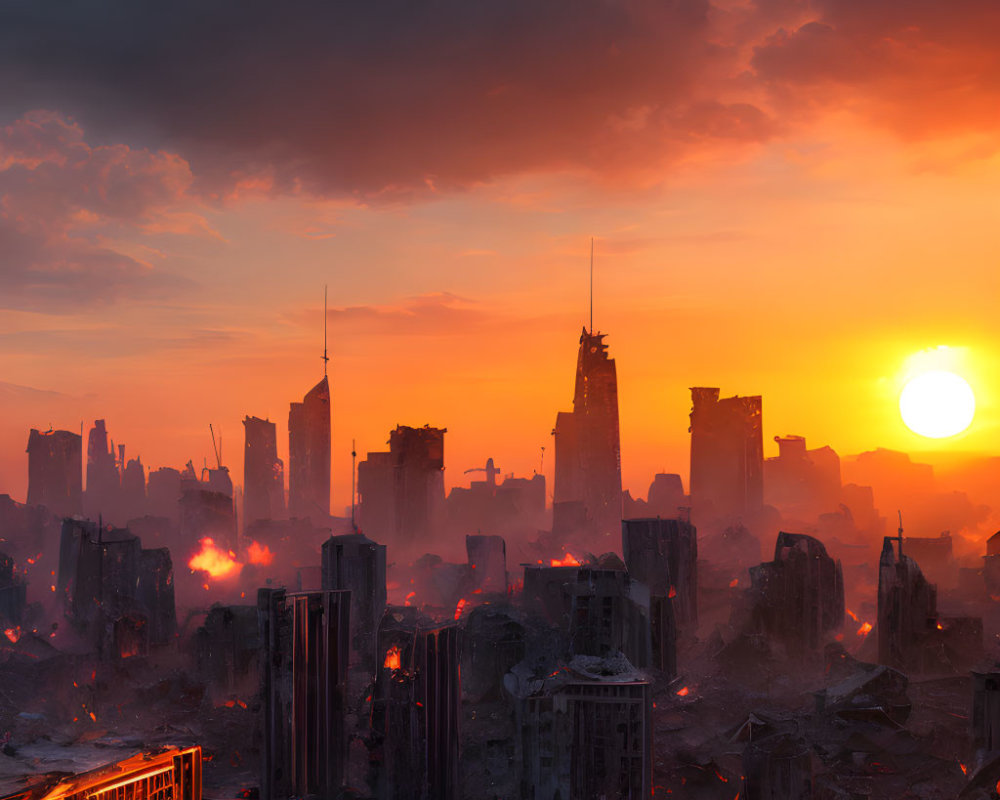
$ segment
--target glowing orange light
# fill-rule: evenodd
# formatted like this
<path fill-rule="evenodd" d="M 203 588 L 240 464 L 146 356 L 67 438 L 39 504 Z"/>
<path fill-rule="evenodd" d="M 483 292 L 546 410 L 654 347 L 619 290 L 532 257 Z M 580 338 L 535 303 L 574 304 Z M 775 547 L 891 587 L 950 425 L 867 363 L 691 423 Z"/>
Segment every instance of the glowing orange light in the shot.
<path fill-rule="evenodd" d="M 201 550 L 189 559 L 188 565 L 193 570 L 202 570 L 207 572 L 214 578 L 224 577 L 234 572 L 238 566 L 233 555 L 216 547 L 214 541 L 208 537 L 200 539 Z"/>
<path fill-rule="evenodd" d="M 552 567 L 570 566 L 580 566 L 580 562 L 570 553 L 567 552 L 564 558 L 560 560 L 552 559 L 551 564 Z"/>
<path fill-rule="evenodd" d="M 670 586 L 668 593 L 668 598 L 672 598 L 676 597 L 677 593 L 675 588 L 674 586 Z"/>
<path fill-rule="evenodd" d="M 938 622 L 936 626 L 938 630 L 942 630 L 944 629 L 942 623 Z"/>
<path fill-rule="evenodd" d="M 89 712 L 89 715 L 92 720 L 92 721 L 96 722 L 96 716 L 94 712 Z"/>
<path fill-rule="evenodd" d="M 845 612 L 853 621 L 857 622 L 858 618 L 856 614 L 851 610 L 846 608 Z"/>
<path fill-rule="evenodd" d="M 21 636 L 21 631 L 20 626 L 16 628 L 9 628 L 5 629 L 4 633 L 7 638 L 13 643 L 17 643 Z"/>
<path fill-rule="evenodd" d="M 401 651 L 399 647 L 394 645 L 395 646 L 390 647 L 386 654 L 383 666 L 387 669 L 398 670 L 401 666 Z"/>
<path fill-rule="evenodd" d="M 405 596 L 404 603 L 405 606 L 410 606 L 412 600 L 415 596 L 415 591 L 411 591 Z"/>
<path fill-rule="evenodd" d="M 676 692 L 676 695 L 682 697 L 689 695 L 689 688 L 685 686 Z"/>
<path fill-rule="evenodd" d="M 256 541 L 252 541 L 248 548 L 247 553 L 250 564 L 265 566 L 270 565 L 274 558 L 274 554 L 267 545 L 259 545 Z"/>
<path fill-rule="evenodd" d="M 862 637 L 866 636 L 873 628 L 872 624 L 868 622 L 864 622 L 858 630 L 857 635 Z"/>
<path fill-rule="evenodd" d="M 959 763 L 959 766 L 964 775 L 968 774 L 967 773 L 967 767 L 964 763 Z"/>
<path fill-rule="evenodd" d="M 458 602 L 455 613 L 454 618 L 457 621 L 461 616 L 462 612 L 464 608 L 467 603 L 466 599 L 462 598 Z"/>
<path fill-rule="evenodd" d="M 734 588 L 738 586 L 739 580 L 738 578 L 735 578 L 730 581 L 729 586 L 730 588 Z"/>

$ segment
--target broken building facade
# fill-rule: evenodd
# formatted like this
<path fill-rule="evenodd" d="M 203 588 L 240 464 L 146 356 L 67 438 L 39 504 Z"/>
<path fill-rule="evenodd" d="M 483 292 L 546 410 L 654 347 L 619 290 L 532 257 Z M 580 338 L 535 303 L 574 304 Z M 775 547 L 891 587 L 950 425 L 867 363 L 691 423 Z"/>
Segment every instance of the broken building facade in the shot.
<path fill-rule="evenodd" d="M 28 459 L 28 481 L 27 504 L 47 507 L 53 514 L 62 517 L 82 514 L 82 436 L 62 430 L 42 432 L 31 428 L 27 447 Z"/>
<path fill-rule="evenodd" d="M 680 628 L 696 627 L 698 616 L 697 602 L 698 586 L 697 567 L 698 553 L 697 530 L 687 519 L 646 518 L 622 520 L 622 549 L 626 566 L 631 577 L 649 586 L 651 596 L 672 598 L 673 613 Z"/>
<path fill-rule="evenodd" d="M 554 500 L 555 504 L 582 503 L 587 518 L 598 533 L 604 535 L 617 533 L 622 514 L 622 498 L 618 398 L 615 360 L 608 357 L 608 347 L 603 341 L 606 335 L 583 329 L 581 334 L 575 381 L 573 412 L 558 412 L 553 434 L 555 438 L 555 462 Z"/>
<path fill-rule="evenodd" d="M 692 391 L 692 407 L 689 430 L 691 434 L 690 491 L 694 514 L 706 514 L 710 518 L 736 518 L 755 514 L 763 508 L 763 463 L 762 400 L 760 396 L 721 398 L 719 388 L 693 387 Z"/>
<path fill-rule="evenodd" d="M 272 422 L 247 415 L 243 421 L 245 436 L 244 456 L 243 525 L 259 520 L 279 519 L 284 516 L 284 466 L 277 454 L 277 443 L 276 425 Z"/>
<path fill-rule="evenodd" d="M 321 583 L 324 590 L 350 590 L 352 638 L 353 652 L 373 673 L 377 630 L 387 604 L 386 571 L 386 547 L 361 534 L 350 534 L 330 537 L 322 545 Z"/>
<path fill-rule="evenodd" d="M 345 781 L 348 744 L 345 723 L 350 621 L 350 593 L 346 591 L 288 593 L 283 589 L 262 588 L 258 592 L 258 614 L 261 651 L 261 689 L 263 736 L 260 795 L 263 800 L 282 800 L 286 798 L 312 796 L 326 800 L 338 799 Z"/>

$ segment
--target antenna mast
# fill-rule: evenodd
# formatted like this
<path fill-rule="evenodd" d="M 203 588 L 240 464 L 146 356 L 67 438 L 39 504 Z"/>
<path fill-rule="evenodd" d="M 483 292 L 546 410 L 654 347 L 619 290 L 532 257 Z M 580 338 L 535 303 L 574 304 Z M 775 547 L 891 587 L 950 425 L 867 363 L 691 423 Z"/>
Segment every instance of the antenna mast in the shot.
<path fill-rule="evenodd" d="M 322 358 L 324 362 L 324 376 L 327 376 L 327 363 L 329 360 L 327 352 L 327 285 L 324 285 L 324 350 Z"/>
<path fill-rule="evenodd" d="M 590 333 L 593 334 L 593 279 L 594 257 L 594 239 L 592 236 L 591 239 L 590 268 Z"/>
<path fill-rule="evenodd" d="M 355 518 L 355 508 L 356 504 L 355 500 L 356 460 L 356 446 L 355 441 L 352 437 L 352 450 L 351 454 L 352 458 L 352 478 L 351 501 L 351 520 L 352 530 L 356 531 Z"/>
<path fill-rule="evenodd" d="M 213 446 L 213 450 L 216 457 L 218 470 L 222 468 L 221 459 L 221 454 L 220 450 L 216 445 L 216 441 L 212 424 L 210 422 L 210 431 L 212 438 Z M 221 434 L 220 436 L 220 443 L 221 441 Z"/>

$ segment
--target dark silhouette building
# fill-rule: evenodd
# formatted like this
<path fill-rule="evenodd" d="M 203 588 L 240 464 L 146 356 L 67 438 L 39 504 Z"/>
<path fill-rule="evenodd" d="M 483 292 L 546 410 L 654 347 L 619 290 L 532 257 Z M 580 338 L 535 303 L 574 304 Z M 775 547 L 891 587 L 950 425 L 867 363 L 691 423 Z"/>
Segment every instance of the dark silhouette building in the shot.
<path fill-rule="evenodd" d="M 308 392 L 301 403 L 291 403 L 289 415 L 289 516 L 301 518 L 310 517 L 322 518 L 329 517 L 330 510 L 331 439 L 330 394 L 328 379 L 326 375 Z"/>
<path fill-rule="evenodd" d="M 390 453 L 370 452 L 358 468 L 359 527 L 366 535 L 395 544 L 403 544 L 426 541 L 439 531 L 445 519 L 444 468 L 444 435 L 448 430 L 426 426 L 418 428 L 398 425 L 390 434 Z"/>
<path fill-rule="evenodd" d="M 376 678 L 371 719 L 373 741 L 380 756 L 373 765 L 376 796 L 385 800 L 457 800 L 461 795 L 459 776 L 461 697 L 459 653 L 459 631 L 458 626 L 424 627 L 413 608 L 391 608 L 385 615 L 379 630 L 377 655 L 382 661 Z"/>
<path fill-rule="evenodd" d="M 375 637 L 387 603 L 386 570 L 386 547 L 361 534 L 348 534 L 339 536 L 332 536 L 322 544 L 322 589 L 327 590 L 349 590 L 351 599 L 352 646 L 360 661 L 370 667 L 373 673 L 376 665 L 371 663 L 375 649 Z"/>
<path fill-rule="evenodd" d="M 58 516 L 74 516 L 82 513 L 82 436 L 65 430 L 41 432 L 31 428 L 27 449 L 29 464 L 29 477 L 27 499 L 27 504 L 44 506 Z"/>
<path fill-rule="evenodd" d="M 763 465 L 762 402 L 760 396 L 719 398 L 719 388 L 691 388 L 693 405 L 690 417 L 691 449 L 691 467 L 690 490 L 693 509 L 698 514 L 706 514 L 711 518 L 739 517 L 759 512 L 763 505 Z"/>
<path fill-rule="evenodd" d="M 243 502 L 243 525 L 259 520 L 280 519 L 284 514 L 284 464 L 277 456 L 276 425 L 268 420 L 247 416 L 243 422 L 245 430 Z"/>
<path fill-rule="evenodd" d="M 105 420 L 96 420 L 88 436 L 88 455 L 86 475 L 86 489 L 84 509 L 87 516 L 95 520 L 100 516 L 117 523 L 124 523 L 125 519 L 119 519 L 118 506 L 121 483 L 121 476 L 119 463 L 115 456 L 113 443 L 109 441 Z"/>
<path fill-rule="evenodd" d="M 595 333 L 584 328 L 581 334 L 576 373 L 573 412 L 559 412 L 553 433 L 555 437 L 555 460 L 554 502 L 558 504 L 569 503 L 582 503 L 588 517 L 598 533 L 613 534 L 618 530 L 622 514 L 622 498 L 617 383 L 615 361 L 608 357 L 607 346 L 603 341 L 606 334 Z"/>
<path fill-rule="evenodd" d="M 651 597 L 670 597 L 677 623 L 680 628 L 697 625 L 697 564 L 698 554 L 697 531 L 691 523 L 682 519 L 628 519 L 622 522 L 622 546 L 625 563 L 631 576 L 649 587 Z"/>
<path fill-rule="evenodd" d="M 349 644 L 350 593 L 345 591 L 288 593 L 283 589 L 262 588 L 258 592 L 263 737 L 260 793 L 262 800 L 282 800 L 288 797 L 316 797 L 322 800 L 334 800 L 340 796 L 346 773 L 347 743 L 345 716 Z"/>
<path fill-rule="evenodd" d="M 841 472 L 839 455 L 829 447 L 807 449 L 805 437 L 790 435 L 774 437 L 779 449 L 779 456 L 764 460 L 765 498 L 768 504 L 778 507 L 785 514 L 801 520 L 814 519 L 823 513 L 837 510 L 841 501 Z"/>

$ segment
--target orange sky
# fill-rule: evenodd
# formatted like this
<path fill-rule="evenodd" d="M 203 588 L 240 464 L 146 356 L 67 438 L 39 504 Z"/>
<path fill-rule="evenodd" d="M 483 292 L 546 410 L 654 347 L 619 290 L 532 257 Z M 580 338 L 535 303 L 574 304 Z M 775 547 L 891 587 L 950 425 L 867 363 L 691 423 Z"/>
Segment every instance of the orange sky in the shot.
<path fill-rule="evenodd" d="M 605 43 L 609 66 L 582 89 L 549 63 L 535 84 L 500 57 L 469 68 L 476 91 L 434 72 L 444 89 L 426 113 L 441 116 L 434 126 L 415 108 L 397 137 L 367 145 L 357 133 L 324 149 L 291 120 L 285 148 L 259 149 L 214 122 L 183 137 L 154 115 L 135 119 L 28 90 L 0 121 L 0 238 L 15 256 L 0 268 L 0 491 L 24 499 L 28 427 L 76 429 L 104 416 L 113 438 L 153 467 L 212 457 L 208 423 L 222 430 L 226 460 L 239 477 L 244 413 L 278 421 L 280 454 L 287 456 L 287 410 L 322 375 L 322 291 L 329 284 L 335 509 L 349 504 L 351 437 L 361 452 L 382 448 L 394 424 L 446 426 L 447 483 L 462 484 L 464 470 L 493 457 L 502 471 L 531 474 L 546 448 L 546 472 L 551 476 L 551 430 L 557 411 L 570 408 L 578 331 L 586 319 L 588 237 L 596 236 L 595 318 L 618 365 L 624 483 L 642 496 L 656 471 L 687 472 L 689 385 L 717 385 L 726 394 L 763 394 L 765 439 L 793 432 L 847 454 L 876 447 L 996 453 L 1000 393 L 996 194 L 998 179 L 994 31 L 1000 24 L 990 6 L 962 1 L 965 17 L 940 25 L 933 3 L 900 10 L 876 3 L 864 17 L 837 3 L 725 3 L 697 8 L 698 42 L 682 64 L 655 62 L 664 81 L 639 76 L 654 62 L 655 42 Z M 921 439 L 903 427 L 895 404 L 912 355 L 938 347 L 976 391 L 978 415 L 967 433 L 942 443 Z M 222 182 L 205 164 L 225 133 L 242 161 Z M 375 96 L 357 125 L 364 129 L 382 119 Z M 468 91 L 488 105 L 458 112 Z M 34 242 L 31 261 L 17 259 Z"/>

